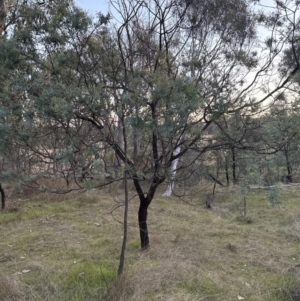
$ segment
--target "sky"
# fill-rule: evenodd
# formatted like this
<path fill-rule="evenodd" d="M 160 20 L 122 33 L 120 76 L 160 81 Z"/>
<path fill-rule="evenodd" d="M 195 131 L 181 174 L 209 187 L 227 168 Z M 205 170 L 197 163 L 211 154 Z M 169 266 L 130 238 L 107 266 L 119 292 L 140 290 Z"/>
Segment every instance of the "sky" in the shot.
<path fill-rule="evenodd" d="M 109 6 L 108 4 L 109 0 L 75 0 L 75 3 L 80 7 L 83 9 L 92 13 L 100 11 L 104 13 L 108 12 Z M 274 0 L 261 0 L 260 3 L 265 6 L 274 6 Z"/>
<path fill-rule="evenodd" d="M 89 13 L 93 14 L 97 12 L 102 12 L 100 13 L 106 14 L 107 13 L 109 8 L 108 1 L 109 0 L 75 0 L 75 2 L 77 5 L 78 6 L 84 10 L 89 12 Z"/>
<path fill-rule="evenodd" d="M 75 3 L 80 7 L 85 10 L 90 12 L 91 13 L 98 12 L 100 11 L 104 13 L 108 12 L 109 6 L 108 4 L 109 0 L 75 0 Z M 260 4 L 267 7 L 270 6 L 274 6 L 274 0 L 260 0 Z"/>

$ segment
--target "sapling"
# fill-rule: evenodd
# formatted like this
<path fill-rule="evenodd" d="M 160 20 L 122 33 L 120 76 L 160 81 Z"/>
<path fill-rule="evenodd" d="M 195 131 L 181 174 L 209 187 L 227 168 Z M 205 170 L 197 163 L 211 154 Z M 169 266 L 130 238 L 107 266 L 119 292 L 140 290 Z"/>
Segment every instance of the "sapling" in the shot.
<path fill-rule="evenodd" d="M 236 192 L 240 200 L 240 202 L 238 206 L 239 212 L 242 220 L 245 221 L 247 220 L 247 199 L 246 197 L 249 192 L 249 181 L 248 177 L 245 177 L 240 181 L 239 186 L 237 186 Z"/>
<path fill-rule="evenodd" d="M 267 197 L 270 203 L 274 206 L 279 203 L 280 199 L 280 183 L 275 184 L 272 188 L 272 189 L 269 190 L 268 193 Z"/>
<path fill-rule="evenodd" d="M 263 181 L 263 177 L 261 176 L 256 176 L 259 174 L 258 170 L 258 166 L 251 164 L 247 169 L 245 173 L 244 177 L 240 178 L 239 183 L 239 184 L 236 189 L 236 192 L 240 200 L 239 206 L 239 210 L 241 217 L 242 221 L 249 221 L 248 215 L 247 196 L 250 190 L 250 184 L 255 184 L 253 183 L 259 184 Z"/>

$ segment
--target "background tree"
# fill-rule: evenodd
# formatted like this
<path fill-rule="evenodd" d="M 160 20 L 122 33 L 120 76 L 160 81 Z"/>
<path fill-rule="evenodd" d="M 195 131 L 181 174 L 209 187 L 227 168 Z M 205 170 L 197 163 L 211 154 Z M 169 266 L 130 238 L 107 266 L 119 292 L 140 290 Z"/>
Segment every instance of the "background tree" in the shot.
<path fill-rule="evenodd" d="M 267 120 L 264 126 L 264 128 L 266 135 L 266 143 L 271 150 L 277 151 L 273 158 L 275 166 L 278 166 L 278 181 L 293 182 L 293 175 L 299 165 L 299 148 L 298 144 L 299 138 L 298 126 L 299 120 L 299 115 L 288 105 L 283 102 L 272 108 L 269 115 L 265 117 Z M 285 172 L 282 169 L 284 166 Z"/>

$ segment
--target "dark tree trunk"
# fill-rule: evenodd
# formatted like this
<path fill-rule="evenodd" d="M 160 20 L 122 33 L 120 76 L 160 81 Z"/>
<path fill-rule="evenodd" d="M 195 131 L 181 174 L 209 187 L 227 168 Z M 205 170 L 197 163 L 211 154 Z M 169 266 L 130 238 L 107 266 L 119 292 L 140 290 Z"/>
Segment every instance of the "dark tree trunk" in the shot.
<path fill-rule="evenodd" d="M 138 217 L 140 233 L 141 249 L 143 250 L 148 248 L 149 246 L 149 238 L 147 224 L 147 217 L 149 204 L 148 200 L 144 196 L 140 196 L 140 205 L 138 213 Z"/>
<path fill-rule="evenodd" d="M 147 196 L 143 193 L 138 180 L 134 180 L 134 183 L 139 196 L 140 201 L 140 205 L 138 213 L 138 217 L 140 233 L 141 249 L 144 250 L 148 248 L 149 246 L 149 239 L 147 223 L 148 208 L 150 204 L 154 197 L 157 187 L 163 182 L 165 178 L 163 177 L 160 178 L 156 176 L 155 175 L 152 183 L 148 191 Z"/>
<path fill-rule="evenodd" d="M 229 178 L 229 174 L 227 162 L 226 161 L 225 169 L 226 175 L 226 179 L 227 187 L 229 187 L 230 182 Z"/>
<path fill-rule="evenodd" d="M 235 150 L 234 146 L 231 147 L 232 157 L 232 169 L 233 183 L 236 183 L 236 157 Z"/>
<path fill-rule="evenodd" d="M 1 199 L 1 208 L 4 209 L 5 209 L 5 194 L 4 190 L 1 185 L 0 183 L 0 187 Z"/>
<path fill-rule="evenodd" d="M 287 148 L 285 151 L 286 164 L 287 170 L 287 174 L 286 179 L 288 183 L 292 183 L 292 168 L 290 163 L 289 152 Z"/>

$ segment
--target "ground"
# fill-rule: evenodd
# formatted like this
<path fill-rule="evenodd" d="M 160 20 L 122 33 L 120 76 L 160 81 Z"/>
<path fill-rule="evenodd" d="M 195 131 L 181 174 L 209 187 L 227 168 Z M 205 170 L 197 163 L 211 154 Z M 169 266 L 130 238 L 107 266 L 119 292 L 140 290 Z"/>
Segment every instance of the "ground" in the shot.
<path fill-rule="evenodd" d="M 124 275 L 118 278 L 116 274 L 122 240 L 122 191 L 117 189 L 109 190 L 93 190 L 83 193 L 76 193 L 60 196 L 40 193 L 8 198 L 6 210 L 0 212 L 0 300 L 86 301 L 91 300 L 133 301 L 219 301 L 243 300 L 268 301 L 300 300 L 300 208 L 299 203 L 300 187 L 282 189 L 279 202 L 273 205 L 267 200 L 267 191 L 252 191 L 246 196 L 247 208 L 247 216 L 240 210 L 241 202 L 232 189 L 220 189 L 211 209 L 204 208 L 205 198 L 201 193 L 188 203 L 175 197 L 165 198 L 161 196 L 164 191 L 159 191 L 149 210 L 150 250 L 140 252 L 137 219 L 138 200 L 134 198 L 130 201 L 129 232 Z"/>

